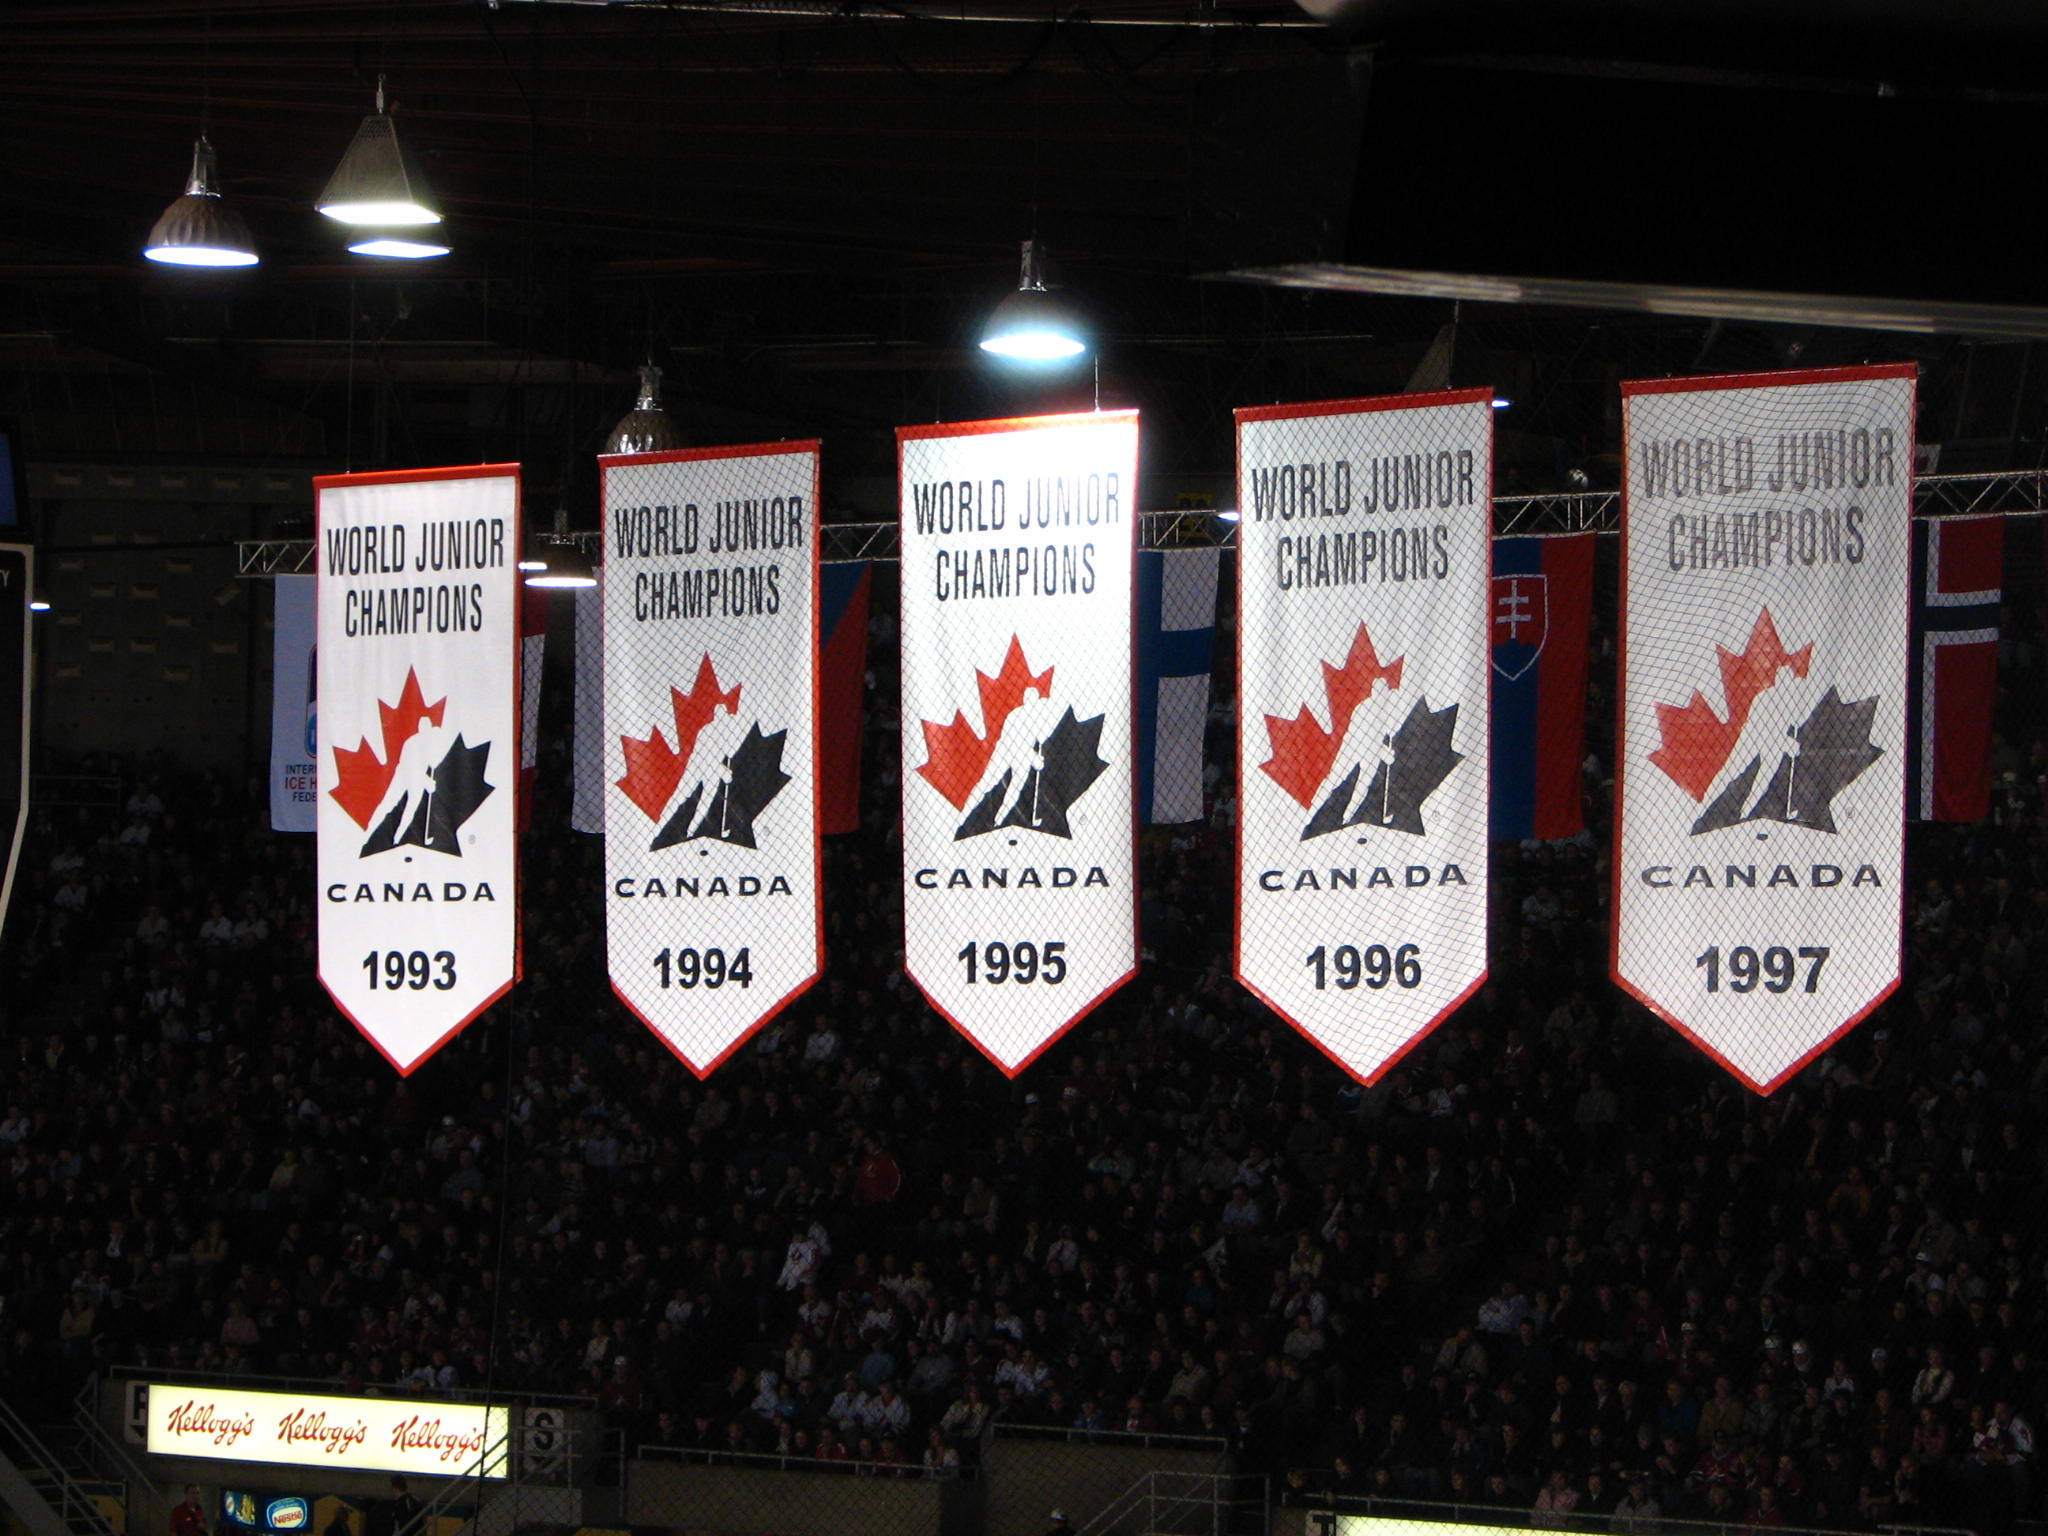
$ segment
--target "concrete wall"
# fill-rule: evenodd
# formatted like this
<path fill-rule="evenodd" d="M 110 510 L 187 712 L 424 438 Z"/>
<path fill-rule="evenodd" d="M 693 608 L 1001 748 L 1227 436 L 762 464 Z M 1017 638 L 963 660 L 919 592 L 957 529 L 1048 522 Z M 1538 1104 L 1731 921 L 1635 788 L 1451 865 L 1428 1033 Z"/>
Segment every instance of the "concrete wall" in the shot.
<path fill-rule="evenodd" d="M 771 1467 L 700 1466 L 666 1462 L 640 1462 L 630 1468 L 625 1519 L 634 1529 L 657 1528 L 717 1536 L 831 1536 L 886 1532 L 890 1536 L 939 1536 L 943 1484 L 919 1479 L 870 1478 L 808 1471 L 784 1472 Z"/>
<path fill-rule="evenodd" d="M 1154 1472 L 1218 1474 L 1228 1471 L 1227 1457 L 1217 1452 L 1114 1446 L 1021 1438 L 997 1438 L 983 1455 L 989 1495 L 984 1536 L 1042 1536 L 1051 1508 L 1061 1508 L 1077 1530 L 1086 1527 L 1094 1517 L 1143 1478 Z"/>

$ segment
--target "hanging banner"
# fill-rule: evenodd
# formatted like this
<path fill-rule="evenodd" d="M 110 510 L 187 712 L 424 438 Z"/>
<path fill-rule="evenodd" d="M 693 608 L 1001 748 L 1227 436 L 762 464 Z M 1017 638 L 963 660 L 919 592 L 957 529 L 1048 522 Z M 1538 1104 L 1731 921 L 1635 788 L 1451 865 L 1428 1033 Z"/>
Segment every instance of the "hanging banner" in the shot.
<path fill-rule="evenodd" d="M 1239 410 L 1239 817 L 1237 978 L 1357 1079 L 1372 1083 L 1477 989 L 1487 972 L 1492 391 L 1482 389 Z"/>
<path fill-rule="evenodd" d="M 818 734 L 818 444 L 814 441 L 603 458 L 603 671 L 607 924 L 610 977 L 616 994 L 699 1076 L 705 1076 L 818 977 L 823 964 L 815 746 Z"/>
<path fill-rule="evenodd" d="M 316 824 L 317 778 L 315 643 L 315 578 L 311 576 L 280 576 L 273 581 L 273 712 L 271 736 L 269 800 L 272 831 L 313 833 Z"/>
<path fill-rule="evenodd" d="M 0 930 L 4 930 L 20 848 L 27 824 L 30 781 L 29 727 L 32 686 L 32 637 L 33 549 L 27 545 L 0 545 Z"/>
<path fill-rule="evenodd" d="M 1139 818 L 1143 824 L 1180 824 L 1204 818 L 1204 752 L 1215 636 L 1216 596 L 1220 549 L 1140 551 L 1137 567 L 1137 703 L 1136 744 Z"/>
<path fill-rule="evenodd" d="M 1563 839 L 1583 831 L 1582 776 L 1586 722 L 1586 690 L 1596 534 L 1585 533 L 1543 537 L 1500 538 L 1493 545 L 1492 634 L 1492 835 L 1495 840 Z"/>
<path fill-rule="evenodd" d="M 1135 411 L 899 428 L 906 970 L 935 1007 L 1011 1077 L 1136 971 L 1132 641 L 1138 423 Z"/>
<path fill-rule="evenodd" d="M 599 588 L 581 588 L 571 592 L 574 631 L 571 763 L 571 828 L 584 835 L 604 833 L 603 656 L 603 594 Z"/>
<path fill-rule="evenodd" d="M 319 956 L 321 980 L 336 1004 L 401 1073 L 409 1072 L 512 986 L 517 965 L 516 790 L 520 748 L 516 562 L 521 542 L 516 465 L 316 477 Z"/>
<path fill-rule="evenodd" d="M 1877 1006 L 1899 983 L 1915 370 L 1902 366 L 1624 383 L 1623 642 L 1613 952 L 1615 981 L 1758 1092 L 1767 1094 Z"/>

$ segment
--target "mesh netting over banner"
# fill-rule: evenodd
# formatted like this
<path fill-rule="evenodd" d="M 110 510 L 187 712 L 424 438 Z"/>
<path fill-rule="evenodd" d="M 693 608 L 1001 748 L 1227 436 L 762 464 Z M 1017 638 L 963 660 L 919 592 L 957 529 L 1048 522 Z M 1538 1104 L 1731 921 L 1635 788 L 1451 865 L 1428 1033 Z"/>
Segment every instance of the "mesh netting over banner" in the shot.
<path fill-rule="evenodd" d="M 817 737 L 817 444 L 803 443 L 606 458 L 603 587 L 604 755 L 608 961 L 615 992 L 696 1072 L 706 1074 L 816 977 L 822 965 L 815 744 Z"/>
<path fill-rule="evenodd" d="M 902 429 L 899 438 L 902 507 L 903 805 L 907 970 L 929 1001 L 1012 1076 L 1133 972 L 1136 959 L 1132 637 L 1137 415 L 1108 414 Z"/>
<path fill-rule="evenodd" d="M 1615 875 L 1614 975 L 1618 982 L 1760 1092 L 1773 1088 L 1890 994 L 1899 981 L 1914 375 L 1905 365 L 1805 373 L 1625 384 L 1624 640 Z"/>
<path fill-rule="evenodd" d="M 1478 987 L 1487 971 L 1491 391 L 1253 409 L 1239 412 L 1241 813 L 1237 881 L 1239 979 L 1351 1073 L 1371 1082 Z"/>

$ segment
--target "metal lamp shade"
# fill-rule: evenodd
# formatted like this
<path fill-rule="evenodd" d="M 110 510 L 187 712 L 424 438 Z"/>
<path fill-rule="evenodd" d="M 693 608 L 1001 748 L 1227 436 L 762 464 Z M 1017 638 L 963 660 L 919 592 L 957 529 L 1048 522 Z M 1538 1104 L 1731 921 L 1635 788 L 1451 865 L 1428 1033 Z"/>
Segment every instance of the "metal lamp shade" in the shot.
<path fill-rule="evenodd" d="M 577 541 L 569 540 L 553 544 L 546 549 L 547 569 L 529 573 L 525 578 L 525 586 L 544 589 L 591 588 L 598 584 L 591 555 Z"/>
<path fill-rule="evenodd" d="M 661 371 L 650 362 L 641 368 L 641 388 L 634 407 L 613 428 L 602 451 L 606 454 L 635 454 L 669 451 L 687 447 L 687 439 L 680 428 L 660 404 Z"/>
<path fill-rule="evenodd" d="M 1073 310 L 1047 292 L 1043 272 L 1043 254 L 1036 239 L 1022 241 L 1018 290 L 1005 297 L 996 307 L 985 326 L 979 346 L 987 353 L 1015 360 L 1038 363 L 1064 361 L 1088 350 L 1084 330 Z"/>
<path fill-rule="evenodd" d="M 195 145 L 192 168 L 185 193 L 173 201 L 154 224 L 144 248 L 145 257 L 161 263 L 197 267 L 238 267 L 256 264 L 259 259 L 245 221 L 221 196 L 216 187 L 214 152 L 209 142 L 202 137 Z"/>
<path fill-rule="evenodd" d="M 315 205 L 322 214 L 346 224 L 393 228 L 437 224 L 443 219 L 436 202 L 403 146 L 390 114 L 380 111 L 366 117 Z"/>

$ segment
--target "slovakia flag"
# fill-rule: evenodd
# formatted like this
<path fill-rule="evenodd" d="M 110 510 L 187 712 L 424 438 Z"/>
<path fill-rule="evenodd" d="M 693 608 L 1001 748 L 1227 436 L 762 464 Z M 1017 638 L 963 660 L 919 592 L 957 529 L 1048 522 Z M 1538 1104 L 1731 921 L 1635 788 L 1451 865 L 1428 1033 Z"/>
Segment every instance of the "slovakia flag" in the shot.
<path fill-rule="evenodd" d="M 1492 751 L 1491 836 L 1498 840 L 1556 839 L 1575 835 L 1584 828 L 1581 780 L 1595 534 L 1507 538 L 1494 540 L 1491 604 L 1492 682 Z"/>

